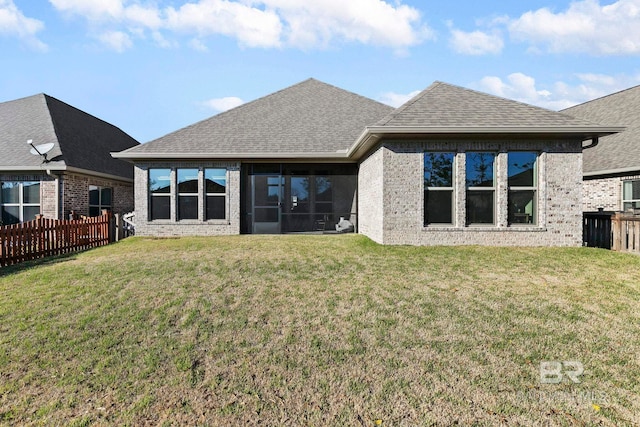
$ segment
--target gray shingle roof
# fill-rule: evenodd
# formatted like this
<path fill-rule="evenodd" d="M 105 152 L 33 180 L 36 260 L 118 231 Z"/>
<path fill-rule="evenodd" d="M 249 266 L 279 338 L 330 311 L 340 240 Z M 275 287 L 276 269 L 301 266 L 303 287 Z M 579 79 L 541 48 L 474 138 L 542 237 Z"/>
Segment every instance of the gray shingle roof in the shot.
<path fill-rule="evenodd" d="M 113 159 L 109 153 L 113 151 L 121 151 L 139 145 L 137 141 L 118 128 L 46 94 L 40 94 L 16 100 L 0 103 L 0 170 L 10 170 L 30 168 L 37 170 L 42 167 L 42 159 L 38 156 L 30 154 L 27 140 L 32 139 L 34 144 L 54 143 L 54 148 L 47 154 L 51 161 L 46 166 L 53 169 L 62 169 L 69 167 L 83 169 L 128 178 L 134 177 L 131 165 L 121 160 Z"/>
<path fill-rule="evenodd" d="M 241 157 L 250 154 L 306 153 L 310 155 L 343 151 L 349 148 L 365 128 L 391 112 L 393 108 L 378 102 L 313 79 L 309 79 L 295 85 L 199 122 L 127 151 L 126 156 L 162 154 L 174 154 L 178 157 L 186 155 L 237 154 Z"/>
<path fill-rule="evenodd" d="M 640 170 L 640 85 L 563 110 L 564 113 L 589 120 L 625 126 L 626 130 L 620 133 L 600 138 L 598 146 L 584 150 L 583 165 L 583 172 L 588 175 L 592 175 L 604 172 Z"/>
<path fill-rule="evenodd" d="M 377 126 L 400 127 L 465 127 L 469 128 L 478 127 L 555 127 L 594 126 L 592 122 L 538 107 L 441 82 L 436 82 L 376 124 Z"/>

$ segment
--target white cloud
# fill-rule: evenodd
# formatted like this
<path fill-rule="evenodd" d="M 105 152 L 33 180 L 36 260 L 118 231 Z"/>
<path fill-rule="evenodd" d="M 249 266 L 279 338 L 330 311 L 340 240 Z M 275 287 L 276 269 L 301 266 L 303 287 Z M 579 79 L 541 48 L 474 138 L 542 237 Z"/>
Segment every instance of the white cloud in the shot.
<path fill-rule="evenodd" d="M 172 48 L 176 48 L 179 46 L 177 42 L 169 40 L 168 40 L 158 31 L 153 31 L 151 35 L 153 40 L 154 40 L 159 47 L 168 49 Z"/>
<path fill-rule="evenodd" d="M 12 0 L 0 0 L 0 34 L 4 34 L 17 37 L 33 49 L 43 51 L 47 50 L 47 45 L 38 39 L 36 35 L 45 27 L 42 21 L 32 18 L 27 17 L 17 8 Z"/>
<path fill-rule="evenodd" d="M 579 0 L 571 3 L 567 10 L 557 13 L 547 8 L 527 12 L 518 18 L 510 21 L 508 27 L 511 37 L 515 40 L 531 43 L 536 48 L 542 47 L 553 53 L 572 52 L 583 52 L 601 55 L 613 55 L 640 54 L 640 0 L 620 0 L 608 5 L 600 5 L 599 0 Z"/>
<path fill-rule="evenodd" d="M 114 18 L 118 19 L 122 16 L 124 8 L 123 4 L 123 0 L 49 0 L 52 5 L 59 11 L 80 15 L 90 20 L 103 20 L 109 18 Z"/>
<path fill-rule="evenodd" d="M 462 54 L 474 55 L 497 54 L 501 52 L 504 46 L 504 43 L 502 37 L 498 32 L 488 33 L 480 31 L 466 32 L 452 28 L 450 43 L 455 51 Z"/>
<path fill-rule="evenodd" d="M 190 40 L 188 44 L 193 49 L 200 52 L 207 52 L 208 50 L 207 46 L 200 40 L 196 38 L 191 40 Z"/>
<path fill-rule="evenodd" d="M 475 86 L 479 89 L 492 94 L 553 110 L 559 110 L 622 90 L 640 83 L 640 75 L 633 76 L 623 75 L 613 76 L 593 74 L 577 74 L 573 77 L 578 81 L 573 83 L 567 83 L 560 81 L 554 83 L 546 89 L 539 88 L 534 78 L 521 73 L 512 73 L 505 80 L 496 76 L 487 76 L 481 79 Z"/>
<path fill-rule="evenodd" d="M 303 2 L 290 0 L 262 0 L 264 5 L 277 11 L 285 26 L 287 44 L 295 47 L 308 48 L 327 45 L 336 40 L 391 47 L 399 49 L 418 44 L 427 39 L 433 38 L 433 31 L 421 22 L 421 14 L 416 8 L 401 4 L 398 0 L 392 3 L 380 0 L 320 0 Z"/>
<path fill-rule="evenodd" d="M 273 11 L 254 8 L 241 3 L 223 0 L 201 0 L 196 3 L 186 3 L 177 10 L 172 7 L 166 9 L 167 20 L 166 25 L 169 29 L 186 33 L 195 33 L 199 36 L 204 36 L 218 34 L 237 38 L 240 44 L 249 47 L 274 47 L 279 46 L 282 27 L 279 17 Z"/>
<path fill-rule="evenodd" d="M 388 92 L 384 93 L 380 96 L 378 100 L 383 103 L 391 106 L 396 108 L 402 105 L 417 95 L 422 91 L 417 90 L 406 94 L 400 94 L 392 92 Z"/>
<path fill-rule="evenodd" d="M 123 32 L 117 31 L 110 31 L 100 35 L 98 38 L 104 45 L 115 51 L 120 53 L 132 47 L 133 43 L 129 35 Z"/>
<path fill-rule="evenodd" d="M 163 24 L 163 21 L 157 8 L 153 7 L 144 7 L 136 4 L 123 8 L 122 15 L 128 23 L 135 24 L 154 30 L 161 28 Z"/>
<path fill-rule="evenodd" d="M 305 2 L 294 0 L 200 0 L 185 2 L 178 6 L 158 7 L 158 2 L 126 0 L 49 0 L 56 9 L 67 14 L 85 17 L 92 26 L 107 26 L 109 31 L 131 31 L 131 27 L 140 27 L 152 31 L 168 31 L 194 36 L 203 44 L 205 37 L 219 35 L 235 38 L 241 46 L 269 48 L 292 47 L 304 49 L 322 48 L 334 43 L 351 42 L 391 47 L 399 52 L 433 37 L 433 31 L 422 23 L 420 12 L 415 8 L 401 4 L 400 0 L 389 1 L 377 0 L 318 0 Z"/>
<path fill-rule="evenodd" d="M 245 102 L 241 98 L 235 97 L 224 97 L 222 98 L 216 98 L 205 101 L 202 104 L 207 107 L 219 112 L 223 112 L 239 106 Z"/>

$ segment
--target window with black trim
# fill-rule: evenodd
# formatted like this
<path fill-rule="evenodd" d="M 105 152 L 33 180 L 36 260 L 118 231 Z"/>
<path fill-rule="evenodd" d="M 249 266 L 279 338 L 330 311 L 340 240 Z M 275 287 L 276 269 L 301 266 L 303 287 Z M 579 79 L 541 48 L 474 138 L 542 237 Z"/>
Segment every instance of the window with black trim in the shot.
<path fill-rule="evenodd" d="M 510 152 L 507 154 L 508 162 L 508 219 L 509 225 L 527 224 L 532 225 L 537 223 L 537 165 L 538 153 L 534 152 Z"/>
<path fill-rule="evenodd" d="M 148 186 L 149 190 L 149 216 L 150 220 L 169 219 L 171 218 L 171 210 L 170 196 L 171 190 L 171 170 L 168 168 L 154 168 L 149 170 Z"/>
<path fill-rule="evenodd" d="M 112 188 L 90 185 L 89 188 L 89 216 L 99 216 L 103 210 L 112 211 Z"/>
<path fill-rule="evenodd" d="M 468 152 L 466 155 L 466 221 L 467 225 L 482 224 L 495 224 L 495 167 L 496 153 L 488 152 Z"/>
<path fill-rule="evenodd" d="M 453 224 L 454 206 L 454 169 L 455 153 L 451 152 L 424 152 L 424 225 L 435 224 Z"/>
<path fill-rule="evenodd" d="M 11 182 L 1 182 L 0 204 L 1 216 L 0 218 L 2 225 L 7 225 L 20 223 L 34 220 L 36 215 L 40 214 L 40 181 L 11 181 Z"/>
<path fill-rule="evenodd" d="M 218 219 L 226 219 L 226 199 L 227 177 L 226 169 L 220 168 L 206 168 L 204 172 L 205 176 L 205 220 Z"/>
<path fill-rule="evenodd" d="M 199 170 L 196 168 L 179 168 L 176 173 L 177 177 L 177 205 L 177 216 L 178 220 L 191 219 L 198 219 L 198 178 Z"/>

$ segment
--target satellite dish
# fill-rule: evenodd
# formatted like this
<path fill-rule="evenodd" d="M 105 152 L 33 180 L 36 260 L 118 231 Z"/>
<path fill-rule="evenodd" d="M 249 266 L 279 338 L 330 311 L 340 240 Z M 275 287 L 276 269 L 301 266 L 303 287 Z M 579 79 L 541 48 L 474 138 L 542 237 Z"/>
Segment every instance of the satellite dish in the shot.
<path fill-rule="evenodd" d="M 32 141 L 31 139 L 26 142 L 33 148 L 30 149 L 30 153 L 34 155 L 39 155 L 43 157 L 45 163 L 50 161 L 47 158 L 47 153 L 53 149 L 55 145 L 54 143 L 49 143 L 41 144 L 34 146 L 33 143 L 33 139 Z"/>

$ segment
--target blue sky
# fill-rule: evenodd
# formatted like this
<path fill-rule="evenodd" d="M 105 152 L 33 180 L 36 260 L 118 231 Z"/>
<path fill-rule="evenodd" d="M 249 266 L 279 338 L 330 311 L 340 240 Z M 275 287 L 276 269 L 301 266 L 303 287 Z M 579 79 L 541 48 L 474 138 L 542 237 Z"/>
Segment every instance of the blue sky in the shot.
<path fill-rule="evenodd" d="M 117 126 L 144 143 L 212 115 L 312 77 L 362 95 L 396 106 L 437 80 L 455 84 L 556 110 L 640 84 L 640 0 L 545 0 L 513 1 L 309 0 L 0 0 L 0 102 L 44 92 Z"/>

